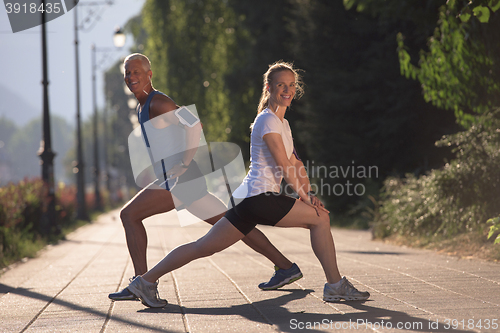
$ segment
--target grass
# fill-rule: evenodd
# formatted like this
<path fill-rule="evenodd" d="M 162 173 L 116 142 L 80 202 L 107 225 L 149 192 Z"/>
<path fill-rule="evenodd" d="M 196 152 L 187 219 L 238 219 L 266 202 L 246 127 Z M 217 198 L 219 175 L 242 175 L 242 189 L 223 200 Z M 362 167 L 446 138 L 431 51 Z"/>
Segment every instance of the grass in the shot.
<path fill-rule="evenodd" d="M 4 270 L 14 263 L 20 260 L 24 261 L 29 258 L 33 258 L 37 256 L 37 253 L 49 244 L 53 245 L 58 243 L 60 240 L 64 240 L 69 233 L 88 223 L 87 221 L 75 220 L 75 222 L 64 226 L 60 235 L 50 237 L 50 239 L 45 238 L 31 234 L 22 233 L 21 231 L 15 230 L 9 232 L 8 237 L 10 237 L 10 243 L 16 248 L 11 251 L 7 251 L 0 261 L 0 269 Z"/>
<path fill-rule="evenodd" d="M 496 236 L 488 239 L 489 228 L 485 228 L 481 231 L 475 230 L 449 237 L 438 234 L 434 236 L 415 236 L 395 234 L 390 235 L 383 238 L 374 238 L 374 240 L 395 245 L 432 250 L 438 253 L 465 259 L 479 259 L 494 262 L 500 262 L 500 244 L 494 244 Z M 366 225 L 366 217 L 363 216 L 354 218 L 353 216 L 335 216 L 332 220 L 331 225 L 336 227 L 356 230 L 369 229 Z"/>
<path fill-rule="evenodd" d="M 479 259 L 494 262 L 500 262 L 500 246 L 493 243 L 494 239 L 487 239 L 488 230 L 483 231 L 474 231 L 457 235 L 451 238 L 447 238 L 440 236 L 431 237 L 419 236 L 403 236 L 395 234 L 382 239 L 380 241 L 402 246 L 427 249 L 435 251 L 439 253 L 465 259 Z"/>

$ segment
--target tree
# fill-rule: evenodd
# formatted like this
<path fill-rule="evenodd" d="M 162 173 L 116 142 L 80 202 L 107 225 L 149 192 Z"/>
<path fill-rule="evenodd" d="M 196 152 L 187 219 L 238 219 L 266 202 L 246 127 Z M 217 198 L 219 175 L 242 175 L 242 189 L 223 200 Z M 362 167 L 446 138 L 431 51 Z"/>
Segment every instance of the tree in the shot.
<path fill-rule="evenodd" d="M 480 114 L 493 107 L 499 105 L 500 73 L 499 74 L 500 48 L 497 42 L 500 36 L 500 19 L 497 11 L 500 7 L 500 0 L 485 0 L 463 1 L 459 0 L 439 1 L 430 0 L 418 1 L 344 0 L 348 7 L 355 6 L 358 11 L 367 11 L 385 20 L 405 18 L 419 27 L 433 27 L 433 33 L 421 34 L 428 29 L 420 30 L 418 40 L 424 36 L 427 40 L 427 46 L 414 45 L 415 35 L 406 31 L 400 31 L 397 37 L 401 72 L 407 77 L 411 77 L 420 81 L 425 100 L 442 109 L 453 110 L 458 122 L 467 127 L 474 121 L 474 115 Z M 424 11 L 429 13 L 430 21 L 420 14 Z M 413 60 L 418 57 L 418 64 Z"/>
<path fill-rule="evenodd" d="M 279 60 L 289 61 L 293 62 L 295 60 L 289 46 L 293 43 L 293 37 L 287 29 L 288 23 L 292 18 L 292 6 L 290 0 L 258 1 L 251 2 L 247 1 L 230 0 L 228 4 L 234 12 L 237 18 L 235 26 L 235 35 L 236 41 L 232 46 L 232 62 L 226 78 L 226 85 L 230 93 L 231 107 L 233 114 L 231 121 L 232 132 L 231 130 L 230 140 L 239 144 L 242 149 L 245 160 L 249 160 L 250 125 L 253 121 L 257 113 L 257 108 L 263 85 L 262 76 L 267 70 L 269 65 Z"/>
<path fill-rule="evenodd" d="M 456 131 L 451 113 L 441 112 L 425 102 L 421 96 L 419 85 L 400 76 L 395 34 L 408 23 L 401 21 L 385 22 L 367 13 L 344 9 L 341 1 L 316 0 L 305 2 L 295 1 L 295 18 L 289 28 L 295 40 L 293 51 L 299 66 L 305 69 L 306 93 L 301 104 L 297 105 L 297 113 L 301 120 L 296 122 L 296 136 L 307 149 L 308 157 L 318 165 L 341 167 L 378 167 L 378 177 L 372 173 L 371 179 L 362 178 L 363 174 L 332 175 L 315 181 L 326 183 L 325 189 L 337 187 L 336 194 L 332 190 L 326 199 L 337 212 L 347 212 L 370 194 L 375 195 L 381 182 L 387 175 L 408 172 L 420 173 L 430 168 L 443 165 L 443 153 L 436 150 L 433 144 L 442 134 Z M 363 198 L 346 194 L 347 180 L 352 184 L 362 184 L 368 189 Z"/>
<path fill-rule="evenodd" d="M 7 148 L 9 143 L 12 136 L 17 130 L 17 128 L 15 124 L 4 116 L 0 117 L 0 186 L 7 184 L 12 179 L 11 169 L 12 163 L 10 155 Z"/>
<path fill-rule="evenodd" d="M 16 132 L 17 128 L 15 124 L 10 120 L 2 116 L 0 119 L 0 140 L 2 143 L 2 147 L 4 147 L 10 140 L 13 134 Z"/>
<path fill-rule="evenodd" d="M 403 37 L 399 35 L 399 44 L 401 67 L 403 73 L 407 76 L 417 77 L 422 84 L 423 93 L 426 100 L 441 108 L 453 110 L 459 122 L 466 126 L 475 120 L 473 114 L 480 114 L 493 107 L 499 105 L 500 79 L 499 69 L 500 55 L 500 48 L 497 42 L 500 35 L 500 17 L 495 13 L 490 18 L 488 24 L 482 23 L 477 19 L 471 19 L 466 22 L 456 17 L 461 12 L 457 1 L 449 1 L 447 5 L 440 8 L 438 25 L 433 36 L 429 40 L 429 50 L 420 52 L 419 67 L 410 64 L 410 58 L 404 48 Z"/>
<path fill-rule="evenodd" d="M 153 69 L 153 80 L 154 86 L 168 94 L 180 105 L 196 104 L 197 110 L 204 127 L 204 133 L 208 141 L 225 141 L 230 131 L 230 125 L 231 113 L 227 89 L 224 80 L 232 60 L 229 51 L 230 46 L 235 42 L 234 32 L 235 18 L 234 14 L 227 5 L 227 1 L 208 0 L 204 1 L 192 1 L 172 0 L 166 1 L 148 0 L 143 9 L 143 23 L 148 36 L 145 51 L 152 63 Z"/>
<path fill-rule="evenodd" d="M 40 176 L 41 172 L 40 163 L 40 159 L 37 152 L 40 147 L 41 133 L 42 126 L 40 118 L 33 120 L 15 132 L 12 136 L 7 146 L 6 146 L 12 159 L 13 181 L 18 181 L 26 177 Z M 53 149 L 57 154 L 54 165 L 54 169 L 55 178 L 60 181 L 65 181 L 66 179 L 64 170 L 65 168 L 62 161 L 67 151 L 69 151 L 73 141 L 72 137 L 73 129 L 64 119 L 57 116 L 51 116 L 52 127 Z"/>

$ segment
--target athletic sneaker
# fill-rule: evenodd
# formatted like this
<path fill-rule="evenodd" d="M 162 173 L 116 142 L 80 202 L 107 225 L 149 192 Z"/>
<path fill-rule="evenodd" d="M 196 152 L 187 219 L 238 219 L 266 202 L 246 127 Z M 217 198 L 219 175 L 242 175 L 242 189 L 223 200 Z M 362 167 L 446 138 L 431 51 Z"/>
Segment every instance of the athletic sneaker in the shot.
<path fill-rule="evenodd" d="M 121 290 L 121 291 L 109 294 L 108 297 L 113 300 L 117 301 L 128 300 L 138 300 L 138 298 L 132 293 L 127 289 L 129 288 L 125 288 Z M 135 277 L 135 276 L 131 278 L 129 280 L 130 283 Z"/>
<path fill-rule="evenodd" d="M 281 269 L 277 266 L 275 266 L 275 271 L 272 277 L 269 282 L 259 284 L 258 287 L 263 290 L 274 290 L 298 280 L 303 277 L 303 276 L 298 266 L 294 262 L 292 267 L 288 269 Z"/>
<path fill-rule="evenodd" d="M 140 276 L 138 276 L 129 284 L 128 288 L 133 294 L 140 298 L 143 304 L 149 307 L 156 308 L 160 308 L 166 306 L 168 303 L 165 299 L 160 299 L 157 287 L 158 285 L 158 281 L 150 284 L 146 281 Z"/>
<path fill-rule="evenodd" d="M 340 281 L 340 285 L 335 289 L 331 284 L 325 283 L 324 290 L 323 300 L 328 302 L 332 302 L 339 301 L 343 299 L 347 301 L 358 300 L 367 300 L 371 295 L 367 292 L 361 292 L 356 289 L 344 276 Z"/>

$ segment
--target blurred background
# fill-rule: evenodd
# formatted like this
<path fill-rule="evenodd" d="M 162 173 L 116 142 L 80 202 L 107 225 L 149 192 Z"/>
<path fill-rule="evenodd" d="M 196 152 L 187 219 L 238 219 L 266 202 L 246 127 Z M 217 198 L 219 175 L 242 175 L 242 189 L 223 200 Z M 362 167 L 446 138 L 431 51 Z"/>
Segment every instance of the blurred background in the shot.
<path fill-rule="evenodd" d="M 374 234 L 383 237 L 393 234 L 415 236 L 417 230 L 428 237 L 457 234 L 477 230 L 484 234 L 487 220 L 500 214 L 499 205 L 491 198 L 498 198 L 500 184 L 495 165 L 498 161 L 498 126 L 496 108 L 499 104 L 499 0 L 493 0 L 273 0 L 123 0 L 102 2 L 79 1 L 76 21 L 72 11 L 47 23 L 49 98 L 53 143 L 56 191 L 66 191 L 77 183 L 78 173 L 83 172 L 88 209 L 100 208 L 95 197 L 97 185 L 104 204 L 126 200 L 138 190 L 133 180 L 127 149 L 127 138 L 133 128 L 135 101 L 124 85 L 120 65 L 125 55 L 135 52 L 145 53 L 152 62 L 154 87 L 168 94 L 180 105 L 195 104 L 202 120 L 207 141 L 230 141 L 241 146 L 245 161 L 249 160 L 249 126 L 255 116 L 262 86 L 262 75 L 272 63 L 280 59 L 293 62 L 302 71 L 306 94 L 287 111 L 297 149 L 321 198 L 330 210 L 333 224 L 361 228 L 373 228 Z M 28 178 L 40 176 L 40 158 L 37 154 L 42 133 L 42 111 L 41 28 L 37 27 L 13 34 L 3 7 L 0 11 L 0 47 L 2 56 L 0 82 L 0 186 L 6 187 Z M 79 56 L 82 160 L 85 168 L 78 168 L 75 66 L 75 24 L 79 41 Z M 112 42 L 118 26 L 126 36 L 125 46 L 117 48 Z"/>

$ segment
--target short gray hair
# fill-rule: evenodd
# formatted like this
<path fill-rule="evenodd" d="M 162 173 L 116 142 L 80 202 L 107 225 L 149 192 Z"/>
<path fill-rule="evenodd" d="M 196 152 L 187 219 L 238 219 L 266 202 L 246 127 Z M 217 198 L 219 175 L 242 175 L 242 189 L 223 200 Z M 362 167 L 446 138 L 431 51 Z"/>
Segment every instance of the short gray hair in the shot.
<path fill-rule="evenodd" d="M 140 60 L 145 71 L 147 71 L 151 70 L 151 63 L 149 59 L 145 55 L 138 53 L 135 53 L 131 54 L 124 59 L 123 65 L 125 66 L 126 63 L 130 61 L 136 60 Z"/>

